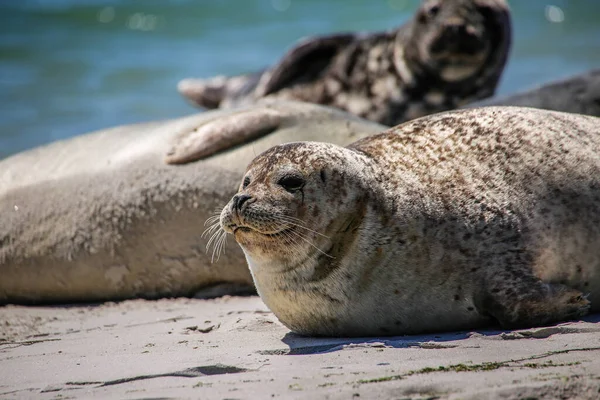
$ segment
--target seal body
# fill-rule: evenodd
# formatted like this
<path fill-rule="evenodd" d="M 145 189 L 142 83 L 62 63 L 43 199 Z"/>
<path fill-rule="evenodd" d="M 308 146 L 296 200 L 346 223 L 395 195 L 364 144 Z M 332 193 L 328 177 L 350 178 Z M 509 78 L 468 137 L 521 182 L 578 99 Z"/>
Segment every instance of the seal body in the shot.
<path fill-rule="evenodd" d="M 544 84 L 538 87 L 534 88 L 508 96 L 496 97 L 468 104 L 466 107 L 498 106 L 515 106 L 530 107 L 574 113 L 590 115 L 600 117 L 600 69 L 593 69 L 586 72 Z"/>
<path fill-rule="evenodd" d="M 249 166 L 239 191 L 221 212 L 221 227 L 233 235 L 244 251 L 257 288 L 264 301 L 287 327 L 300 334 L 345 336 L 390 335 L 474 328 L 495 320 L 505 327 L 533 326 L 578 317 L 600 306 L 600 120 L 594 117 L 515 107 L 491 107 L 443 113 L 421 118 L 361 140 L 345 148 L 329 144 L 297 143 L 278 146 L 258 156 Z"/>
<path fill-rule="evenodd" d="M 411 21 L 393 31 L 368 34 L 341 34 L 317 37 L 302 41 L 285 55 L 276 65 L 261 72 L 228 78 L 222 76 L 207 80 L 185 80 L 179 83 L 179 91 L 193 102 L 207 108 L 228 107 L 254 101 L 259 98 L 268 97 L 299 100 L 337 107 L 367 119 L 387 125 L 393 125 L 431 113 L 452 109 L 493 94 L 505 64 L 510 46 L 511 32 L 508 7 L 503 0 L 427 0 L 422 3 Z"/>
<path fill-rule="evenodd" d="M 262 104 L 234 110 L 217 110 L 174 120 L 118 127 L 74 138 L 21 153 L 0 161 L 0 303 L 43 303 L 99 301 L 140 297 L 187 296 L 201 293 L 211 296 L 254 287 L 243 254 L 235 243 L 221 244 L 222 253 L 218 265 L 212 263 L 214 249 L 205 249 L 210 237 L 202 236 L 206 219 L 220 212 L 221 206 L 235 193 L 239 177 L 256 154 L 278 144 L 295 140 L 329 140 L 345 145 L 365 135 L 379 132 L 386 127 L 359 119 L 340 111 L 306 103 L 279 102 L 275 104 Z"/>

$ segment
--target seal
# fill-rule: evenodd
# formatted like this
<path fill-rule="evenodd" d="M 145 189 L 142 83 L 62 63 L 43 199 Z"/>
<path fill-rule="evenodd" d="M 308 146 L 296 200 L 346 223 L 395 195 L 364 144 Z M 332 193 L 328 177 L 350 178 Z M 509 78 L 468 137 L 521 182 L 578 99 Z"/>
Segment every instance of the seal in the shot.
<path fill-rule="evenodd" d="M 504 0 L 425 0 L 412 19 L 400 27 L 391 31 L 366 34 L 338 34 L 311 38 L 299 42 L 277 64 L 263 71 L 235 77 L 220 76 L 207 80 L 187 79 L 180 82 L 178 88 L 181 94 L 193 103 L 206 108 L 227 107 L 250 103 L 264 97 L 298 100 L 337 107 L 364 118 L 387 125 L 393 125 L 425 115 L 451 109 L 493 95 L 507 59 L 511 40 L 511 26 L 508 6 Z"/>
<path fill-rule="evenodd" d="M 306 103 L 290 102 L 265 103 L 234 110 L 217 110 L 174 120 L 118 127 L 77 137 L 24 152 L 0 161 L 0 303 L 46 303 L 115 300 L 138 297 L 153 298 L 168 296 L 212 296 L 254 289 L 242 252 L 235 243 L 221 243 L 224 252 L 217 269 L 212 264 L 213 253 L 205 249 L 209 239 L 200 235 L 196 229 L 235 193 L 239 177 L 255 155 L 277 144 L 297 140 L 324 140 L 346 144 L 366 135 L 380 132 L 384 126 L 369 122 L 340 111 Z"/>
<path fill-rule="evenodd" d="M 519 107 L 492 107 L 446 112 L 418 119 L 343 147 L 322 143 L 302 142 L 279 145 L 258 156 L 248 168 L 237 194 L 225 206 L 219 218 L 223 234 L 232 234 L 244 252 L 259 295 L 284 325 L 302 335 L 351 336 L 394 335 L 476 328 L 497 321 L 504 327 L 535 326 L 579 317 L 600 306 L 600 118 Z"/>
<path fill-rule="evenodd" d="M 496 98 L 496 97 L 468 104 L 466 107 L 470 108 L 486 106 L 515 106 L 530 107 L 596 116 L 600 118 L 600 69 L 593 69 L 588 71 L 544 84 L 515 94 Z"/>

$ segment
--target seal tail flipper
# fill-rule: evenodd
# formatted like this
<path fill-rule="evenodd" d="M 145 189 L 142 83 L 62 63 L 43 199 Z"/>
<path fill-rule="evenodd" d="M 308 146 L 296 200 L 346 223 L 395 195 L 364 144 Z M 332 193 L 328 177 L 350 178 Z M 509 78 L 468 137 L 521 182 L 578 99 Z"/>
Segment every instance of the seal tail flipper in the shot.
<path fill-rule="evenodd" d="M 193 104 L 208 109 L 213 109 L 221 107 L 225 105 L 231 105 L 252 93 L 264 71 L 252 73 L 233 77 L 228 77 L 221 75 L 207 79 L 198 79 L 190 78 L 181 80 L 178 84 L 177 88 L 179 93 L 185 98 Z"/>
<path fill-rule="evenodd" d="M 284 122 L 286 115 L 278 111 L 266 107 L 237 113 L 223 117 L 218 117 L 190 131 L 186 131 L 176 135 L 173 143 L 165 158 L 166 164 L 183 164 L 199 160 L 241 144 L 247 143 L 274 131 Z"/>
<path fill-rule="evenodd" d="M 582 292 L 564 285 L 555 283 L 550 284 L 533 277 L 517 277 L 508 284 L 506 283 L 507 275 L 502 275 L 504 280 L 501 284 L 495 285 L 501 280 L 491 280 L 486 286 L 486 293 L 478 306 L 481 312 L 495 317 L 503 328 L 520 328 L 545 325 L 551 323 L 579 318 L 587 314 L 590 309 L 590 302 Z"/>

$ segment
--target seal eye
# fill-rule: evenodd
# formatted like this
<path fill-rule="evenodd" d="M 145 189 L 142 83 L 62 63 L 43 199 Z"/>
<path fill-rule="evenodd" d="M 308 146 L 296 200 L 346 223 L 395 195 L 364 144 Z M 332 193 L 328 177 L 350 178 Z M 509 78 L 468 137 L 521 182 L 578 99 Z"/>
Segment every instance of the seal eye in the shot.
<path fill-rule="evenodd" d="M 429 18 L 433 18 L 439 13 L 440 7 L 439 5 L 432 5 L 427 11 L 428 16 Z"/>
<path fill-rule="evenodd" d="M 304 179 L 298 176 L 290 175 L 281 178 L 277 183 L 284 188 L 287 192 L 293 193 L 299 190 L 303 187 L 305 183 Z"/>
<path fill-rule="evenodd" d="M 246 176 L 243 181 L 242 188 L 245 189 L 250 183 L 250 178 L 247 176 Z"/>
<path fill-rule="evenodd" d="M 440 8 L 439 4 L 433 4 L 435 5 L 431 5 L 429 8 L 422 10 L 419 14 L 418 21 L 423 24 L 429 22 L 427 21 L 436 17 L 440 10 Z"/>

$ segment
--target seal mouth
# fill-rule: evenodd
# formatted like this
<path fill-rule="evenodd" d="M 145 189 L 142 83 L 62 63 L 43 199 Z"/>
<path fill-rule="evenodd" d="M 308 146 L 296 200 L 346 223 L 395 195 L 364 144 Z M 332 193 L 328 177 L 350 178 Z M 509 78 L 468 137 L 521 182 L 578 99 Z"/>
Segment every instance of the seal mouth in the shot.
<path fill-rule="evenodd" d="M 488 45 L 488 38 L 484 35 L 479 35 L 472 33 L 463 32 L 459 33 L 452 32 L 451 34 L 444 32 L 445 33 L 440 35 L 430 44 L 430 50 L 432 54 L 438 57 L 451 54 L 469 56 L 475 56 L 483 52 L 487 51 Z"/>
<path fill-rule="evenodd" d="M 260 230 L 256 229 L 246 226 L 238 226 L 233 229 L 233 234 L 240 233 L 253 233 L 258 234 L 265 237 L 272 238 L 277 238 L 285 235 L 293 230 L 293 227 L 286 227 L 276 231 L 272 232 L 261 232 Z"/>
<path fill-rule="evenodd" d="M 285 235 L 293 230 L 293 227 L 289 227 L 273 233 L 262 233 L 262 235 L 272 238 L 277 238 Z"/>
<path fill-rule="evenodd" d="M 242 226 L 238 226 L 233 229 L 233 234 L 237 234 L 236 233 L 241 231 L 242 232 L 250 232 L 254 230 L 248 227 Z"/>

